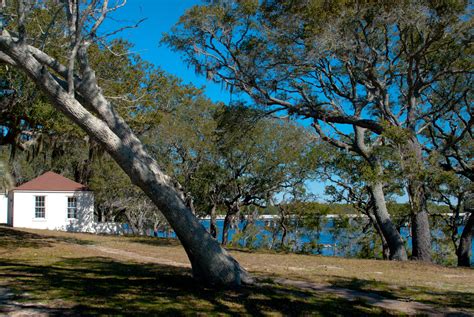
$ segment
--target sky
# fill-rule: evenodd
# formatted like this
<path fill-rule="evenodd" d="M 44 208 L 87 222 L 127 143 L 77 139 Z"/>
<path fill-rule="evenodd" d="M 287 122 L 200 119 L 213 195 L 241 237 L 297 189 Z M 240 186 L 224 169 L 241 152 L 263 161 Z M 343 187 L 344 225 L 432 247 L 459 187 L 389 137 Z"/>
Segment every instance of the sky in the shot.
<path fill-rule="evenodd" d="M 128 29 L 121 32 L 119 36 L 134 44 L 133 52 L 138 54 L 145 60 L 150 62 L 171 74 L 182 79 L 183 83 L 192 83 L 195 87 L 204 88 L 204 94 L 213 101 L 221 101 L 227 103 L 231 100 L 231 96 L 229 92 L 222 88 L 220 84 L 213 83 L 206 80 L 205 76 L 195 74 L 194 69 L 188 68 L 184 62 L 180 53 L 174 52 L 168 47 L 159 43 L 164 32 L 169 32 L 173 26 L 188 8 L 203 2 L 196 0 L 128 0 L 126 6 L 120 9 L 111 16 L 109 20 L 104 26 L 104 31 L 107 32 L 115 30 L 124 25 L 133 25 L 138 21 L 145 18 L 146 20 L 141 23 L 138 28 Z M 309 191 L 321 198 L 324 198 L 324 184 L 319 182 L 308 182 L 307 185 Z"/>
<path fill-rule="evenodd" d="M 138 28 L 128 29 L 120 33 L 120 37 L 124 38 L 134 44 L 133 52 L 137 53 L 144 59 L 158 66 L 169 73 L 174 75 L 182 79 L 184 83 L 190 83 L 200 88 L 205 86 L 205 93 L 212 101 L 218 101 L 229 102 L 230 98 L 230 94 L 222 88 L 220 84 L 216 84 L 206 80 L 204 76 L 196 75 L 193 69 L 188 68 L 184 62 L 180 53 L 174 52 L 168 47 L 159 43 L 164 32 L 169 32 L 174 24 L 177 22 L 187 9 L 203 2 L 196 0 L 128 0 L 126 6 L 120 9 L 112 15 L 110 20 L 105 26 L 106 30 L 113 30 L 124 25 L 133 25 L 138 21 L 145 18 Z"/>

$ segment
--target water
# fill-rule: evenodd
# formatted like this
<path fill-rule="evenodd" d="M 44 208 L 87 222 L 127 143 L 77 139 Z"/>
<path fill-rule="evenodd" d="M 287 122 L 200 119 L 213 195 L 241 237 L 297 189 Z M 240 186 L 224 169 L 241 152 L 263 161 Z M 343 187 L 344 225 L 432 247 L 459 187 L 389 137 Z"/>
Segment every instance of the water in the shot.
<path fill-rule="evenodd" d="M 293 241 L 295 250 L 301 251 L 302 246 L 316 240 L 318 245 L 317 252 L 312 252 L 328 256 L 347 256 L 359 250 L 361 246 L 356 243 L 351 245 L 351 236 L 346 236 L 344 231 L 336 238 L 333 231 L 334 223 L 333 218 L 327 218 L 323 224 L 318 238 L 314 237 L 314 232 L 304 232 L 304 228 L 300 230 L 296 236 L 293 232 L 288 234 L 286 241 Z M 262 244 L 266 244 L 267 248 L 271 244 L 273 236 L 272 232 L 265 229 L 273 224 L 263 220 L 256 220 L 254 224 L 257 230 L 254 234 L 255 238 L 253 238 L 256 245 Z M 401 227 L 401 234 L 407 243 L 408 247 L 411 248 L 411 239 L 408 227 Z M 218 230 L 218 241 L 222 242 L 222 235 L 224 219 L 217 219 L 216 223 Z M 174 231 L 158 231 L 158 237 L 167 238 L 176 238 Z M 228 233 L 229 241 L 233 241 L 236 233 L 235 228 L 231 228 Z M 201 222 L 208 231 L 211 223 L 209 219 L 202 219 Z M 341 248 L 341 239 L 346 239 L 349 244 L 348 248 Z M 244 228 L 245 222 L 240 222 L 238 225 L 240 233 Z M 433 231 L 433 236 L 438 236 L 442 234 L 440 229 Z M 279 242 L 281 238 L 281 232 L 275 235 L 275 240 Z M 244 246 L 245 242 L 240 236 L 239 244 Z M 474 256 L 474 243 L 472 246 L 472 253 Z M 471 257 L 471 263 L 474 264 L 474 257 Z M 460 233 L 464 229 L 461 226 Z M 153 235 L 152 230 L 149 235 Z"/>

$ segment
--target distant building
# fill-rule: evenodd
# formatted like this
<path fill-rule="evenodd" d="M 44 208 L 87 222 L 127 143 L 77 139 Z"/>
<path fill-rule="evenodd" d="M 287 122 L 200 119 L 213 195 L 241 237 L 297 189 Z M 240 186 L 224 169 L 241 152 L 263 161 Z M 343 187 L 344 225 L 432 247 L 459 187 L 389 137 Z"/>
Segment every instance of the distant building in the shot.
<path fill-rule="evenodd" d="M 0 222 L 15 227 L 37 229 L 43 229 L 67 231 L 96 233 L 123 234 L 123 229 L 121 223 L 105 222 L 97 223 L 94 218 L 94 194 L 83 185 L 53 172 L 47 172 L 40 176 L 11 190 L 7 193 L 0 195 Z"/>
<path fill-rule="evenodd" d="M 0 193 L 0 224 L 6 224 L 8 221 L 8 198 L 7 193 Z"/>
<path fill-rule="evenodd" d="M 61 230 L 72 231 L 91 231 L 94 221 L 94 197 L 93 192 L 88 190 L 85 186 L 52 172 L 48 172 L 40 176 L 9 191 L 7 195 L 0 196 L 0 222 L 6 222 L 9 226 L 17 227 L 39 229 Z M 8 204 L 5 209 L 5 196 L 7 196 Z"/>

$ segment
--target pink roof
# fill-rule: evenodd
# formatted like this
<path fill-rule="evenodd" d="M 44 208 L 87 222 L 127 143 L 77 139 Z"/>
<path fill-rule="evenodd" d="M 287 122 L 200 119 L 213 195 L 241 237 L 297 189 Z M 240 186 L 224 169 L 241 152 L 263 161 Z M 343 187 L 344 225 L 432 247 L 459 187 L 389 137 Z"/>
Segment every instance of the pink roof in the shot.
<path fill-rule="evenodd" d="M 46 172 L 40 176 L 13 189 L 16 190 L 26 190 L 51 191 L 82 191 L 87 189 L 84 185 L 80 184 L 53 172 Z"/>

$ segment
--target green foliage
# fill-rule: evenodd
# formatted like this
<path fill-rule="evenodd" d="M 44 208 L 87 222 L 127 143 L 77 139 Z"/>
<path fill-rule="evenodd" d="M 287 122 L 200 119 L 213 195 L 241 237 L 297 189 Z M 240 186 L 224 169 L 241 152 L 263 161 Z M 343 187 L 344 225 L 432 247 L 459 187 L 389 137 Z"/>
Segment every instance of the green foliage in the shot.
<path fill-rule="evenodd" d="M 434 248 L 433 259 L 434 262 L 443 265 L 451 266 L 455 266 L 457 262 L 455 245 L 451 238 L 452 232 L 452 228 L 450 224 L 451 217 L 444 215 L 439 215 L 441 216 L 432 217 L 431 222 L 432 228 L 436 228 L 433 235 L 433 239 L 432 243 Z M 461 223 L 457 224 L 461 226 Z"/>
<path fill-rule="evenodd" d="M 10 173 L 9 168 L 4 157 L 6 156 L 3 152 L 0 152 L 0 191 L 2 192 L 6 192 L 13 187 L 13 179 Z"/>
<path fill-rule="evenodd" d="M 310 155 L 310 139 L 305 130 L 294 123 L 276 119 L 263 118 L 258 110 L 236 106 L 227 106 L 220 104 L 214 104 L 203 98 L 197 98 L 192 103 L 180 105 L 176 110 L 163 115 L 163 121 L 145 134 L 144 139 L 161 164 L 179 181 L 189 199 L 193 201 L 197 213 L 202 216 L 207 215 L 214 204 L 219 207 L 219 213 L 231 206 L 266 205 L 271 198 L 285 188 L 301 184 L 309 178 L 314 168 L 314 161 Z M 159 138 L 153 136 L 158 134 Z"/>
<path fill-rule="evenodd" d="M 451 118 L 457 118 L 459 125 L 468 125 L 469 120 L 472 80 L 472 6 L 466 1 L 265 1 L 250 10 L 244 9 L 245 4 L 230 0 L 214 2 L 194 7 L 185 13 L 170 33 L 165 36 L 164 42 L 184 55 L 187 62 L 201 74 L 210 73 L 213 80 L 220 82 L 248 95 L 268 111 L 285 111 L 290 115 L 312 120 L 321 139 L 340 149 L 333 159 L 322 152 L 321 157 L 329 167 L 326 174 L 342 176 L 334 170 L 343 170 L 343 183 L 359 190 L 354 195 L 367 202 L 364 187 L 377 181 L 387 184 L 389 196 L 403 193 L 403 187 L 411 187 L 412 213 L 417 213 L 429 196 L 428 192 L 416 198 L 414 193 L 429 187 L 436 175 L 426 159 L 426 152 L 442 149 L 444 159 L 443 168 L 455 170 L 464 169 L 471 156 L 462 149 L 467 146 L 452 146 L 452 142 L 446 142 L 449 151 L 433 144 L 427 146 L 433 139 L 432 126 L 443 120 L 436 128 L 457 138 L 461 133 L 450 133 L 457 126 Z M 347 199 L 347 193 L 340 193 L 340 185 L 328 189 L 338 200 Z M 356 126 L 364 131 L 362 138 L 353 134 Z M 472 178 L 472 170 L 462 172 Z M 432 134 L 426 139 L 426 131 Z"/>
<path fill-rule="evenodd" d="M 383 183 L 387 200 L 402 195 L 406 184 L 413 181 L 430 186 L 432 198 L 439 203 L 440 198 L 473 191 L 463 178 L 472 174 L 472 145 L 472 133 L 456 129 L 469 121 L 472 72 L 471 6 L 465 1 L 281 1 L 213 1 L 190 8 L 163 42 L 184 53 L 188 63 L 208 78 L 251 96 L 256 103 L 212 104 L 195 86 L 186 85 L 134 54 L 127 54 L 132 45 L 121 38 L 110 42 L 107 48 L 94 43 L 88 51 L 101 88 L 164 169 L 173 176 L 189 205 L 195 207 L 198 215 L 207 215 L 214 206 L 223 214 L 252 205 L 267 207 L 265 213 L 280 214 L 281 225 L 272 229 L 274 241 L 259 240 L 257 227 L 250 223 L 234 240 L 251 249 L 272 243 L 275 248 L 312 253 L 322 251 L 318 242 L 328 214 L 339 214 L 332 229 L 343 251 L 352 252 L 354 243 L 360 244 L 359 257 L 379 257 L 380 243 L 363 218 L 350 218 L 346 214 L 368 213 L 370 205 L 369 185 Z M 16 92 L 15 96 L 1 99 L 0 144 L 9 146 L 13 163 L 8 167 L 19 184 L 47 170 L 53 170 L 87 184 L 96 192 L 97 209 L 108 219 L 136 222 L 137 227 L 148 227 L 160 222 L 159 212 L 107 155 L 51 105 L 27 78 L 14 70 L 1 67 L 0 74 Z M 67 39 L 61 27 L 65 14 L 53 1 L 48 8 L 36 7 L 27 28 L 39 46 L 43 40 L 49 54 L 64 62 Z M 333 182 L 325 189 L 332 202 L 328 205 L 305 201 L 304 181 L 315 177 L 316 171 L 322 180 Z M 319 137 L 332 144 L 313 143 L 313 135 L 292 120 L 270 118 L 267 111 L 298 116 L 323 125 Z M 388 203 L 392 219 L 399 229 L 408 219 L 408 204 Z M 452 228 L 436 237 L 441 261 L 446 257 L 445 243 Z M 271 207 L 277 196 L 284 194 L 291 196 L 291 201 Z M 0 167 L 3 187 L 10 186 L 5 165 Z M 275 241 L 285 225 L 288 237 L 279 245 Z M 448 209 L 429 204 L 430 213 L 439 214 Z M 296 242 L 303 234 L 311 240 L 301 246 Z M 363 136 L 357 135 L 356 126 L 364 130 Z M 351 129 L 340 129 L 342 123 Z"/>

